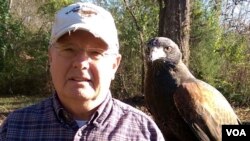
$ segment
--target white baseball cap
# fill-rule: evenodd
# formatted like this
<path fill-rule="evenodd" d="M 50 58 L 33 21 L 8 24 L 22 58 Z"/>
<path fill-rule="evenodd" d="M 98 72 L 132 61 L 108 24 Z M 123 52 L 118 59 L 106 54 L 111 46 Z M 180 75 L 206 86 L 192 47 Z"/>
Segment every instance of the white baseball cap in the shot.
<path fill-rule="evenodd" d="M 53 25 L 51 34 L 50 43 L 51 44 L 55 43 L 60 37 L 66 33 L 70 33 L 72 31 L 80 30 L 84 30 L 89 32 L 91 33 L 96 37 L 101 39 L 108 45 L 108 49 L 118 52 L 119 48 L 119 45 L 117 31 L 114 21 L 114 20 L 111 14 L 103 8 L 98 6 L 91 3 L 88 3 L 78 2 L 73 4 L 72 4 L 59 10 L 55 16 L 55 20 L 54 25 Z"/>

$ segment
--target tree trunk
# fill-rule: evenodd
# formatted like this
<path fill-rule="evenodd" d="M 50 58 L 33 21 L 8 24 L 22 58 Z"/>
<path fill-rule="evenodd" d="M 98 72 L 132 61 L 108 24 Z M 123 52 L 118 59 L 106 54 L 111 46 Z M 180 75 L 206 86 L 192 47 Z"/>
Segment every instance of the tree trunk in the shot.
<path fill-rule="evenodd" d="M 188 66 L 190 52 L 189 47 L 189 41 L 190 35 L 189 37 L 190 29 L 190 0 L 158 0 L 160 8 L 159 17 L 159 28 L 158 35 L 161 36 L 167 37 L 171 39 L 178 44 L 183 55 L 182 58 L 184 63 Z"/>

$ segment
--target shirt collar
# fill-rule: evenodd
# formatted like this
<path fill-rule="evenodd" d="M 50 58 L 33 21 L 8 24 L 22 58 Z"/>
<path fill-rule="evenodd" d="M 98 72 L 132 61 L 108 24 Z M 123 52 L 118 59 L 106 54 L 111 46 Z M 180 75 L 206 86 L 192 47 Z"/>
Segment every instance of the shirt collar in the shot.
<path fill-rule="evenodd" d="M 111 92 L 109 91 L 105 99 L 102 103 L 98 108 L 96 112 L 92 115 L 88 123 L 92 123 L 96 126 L 101 126 L 101 125 L 103 122 L 108 116 L 111 111 L 113 103 L 112 99 Z M 70 126 L 78 127 L 78 126 L 75 121 L 72 117 L 63 107 L 58 97 L 56 91 L 53 95 L 53 107 L 57 117 L 61 123 L 65 123 Z"/>
<path fill-rule="evenodd" d="M 101 126 L 102 124 L 108 116 L 110 114 L 112 107 L 113 103 L 112 99 L 111 92 L 109 91 L 105 99 L 102 104 L 98 107 L 97 111 L 93 114 L 90 120 L 90 122 L 91 122 L 96 126 Z"/>
<path fill-rule="evenodd" d="M 75 129 L 79 128 L 78 127 L 77 123 L 74 120 L 70 114 L 70 113 L 67 112 L 63 107 L 60 101 L 56 92 L 53 95 L 53 107 L 56 114 L 56 116 L 60 122 L 65 124 L 66 126 L 73 127 Z"/>

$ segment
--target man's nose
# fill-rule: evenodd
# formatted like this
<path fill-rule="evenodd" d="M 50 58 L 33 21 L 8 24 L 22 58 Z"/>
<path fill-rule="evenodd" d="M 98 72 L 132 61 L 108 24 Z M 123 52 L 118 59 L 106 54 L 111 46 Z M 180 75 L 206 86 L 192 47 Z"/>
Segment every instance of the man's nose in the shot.
<path fill-rule="evenodd" d="M 83 50 L 79 51 L 76 55 L 73 63 L 73 67 L 76 68 L 85 69 L 89 68 L 89 65 L 90 59 L 86 51 Z"/>

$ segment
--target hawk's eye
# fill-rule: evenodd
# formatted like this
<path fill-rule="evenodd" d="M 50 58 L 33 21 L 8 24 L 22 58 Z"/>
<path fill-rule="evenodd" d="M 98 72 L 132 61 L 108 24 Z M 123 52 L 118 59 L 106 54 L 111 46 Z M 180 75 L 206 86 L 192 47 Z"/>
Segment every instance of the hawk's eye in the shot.
<path fill-rule="evenodd" d="M 167 46 L 165 47 L 164 48 L 165 53 L 166 52 L 170 52 L 172 48 L 168 46 Z"/>

